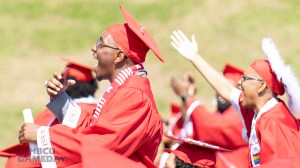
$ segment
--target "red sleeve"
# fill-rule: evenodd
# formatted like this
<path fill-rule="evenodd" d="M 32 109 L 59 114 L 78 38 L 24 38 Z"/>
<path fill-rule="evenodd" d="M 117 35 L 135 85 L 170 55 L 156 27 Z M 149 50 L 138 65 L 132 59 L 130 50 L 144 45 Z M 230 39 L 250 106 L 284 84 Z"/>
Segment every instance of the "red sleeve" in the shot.
<path fill-rule="evenodd" d="M 194 131 L 196 139 L 209 143 L 223 147 L 229 149 L 235 149 L 239 147 L 247 145 L 245 141 L 242 138 L 242 131 L 243 127 L 242 123 L 241 118 L 232 106 L 228 109 L 222 114 L 218 114 L 209 112 L 202 106 L 198 106 L 192 114 L 191 117 L 194 127 Z"/>
<path fill-rule="evenodd" d="M 94 126 L 85 128 L 79 133 L 74 133 L 73 130 L 62 125 L 53 126 L 49 129 L 52 148 L 55 148 L 55 155 L 62 155 L 73 160 L 70 162 L 76 162 L 80 161 L 80 144 L 83 142 L 87 142 L 93 147 L 102 146 L 117 152 L 125 156 L 131 156 L 139 148 L 143 147 L 144 151 L 138 151 L 148 156 L 152 153 L 149 159 L 153 160 L 157 151 L 157 147 L 161 140 L 161 136 L 162 132 L 160 131 L 162 127 L 160 117 L 153 112 L 153 105 L 149 99 L 144 93 L 137 89 L 122 89 L 109 100 L 107 102 Z M 148 141 L 151 135 L 153 142 L 151 142 L 153 146 L 147 146 L 143 144 Z"/>
<path fill-rule="evenodd" d="M 122 168 L 120 167 L 127 168 L 145 168 L 145 166 L 140 163 L 135 162 L 126 157 L 119 154 L 110 150 L 106 149 L 102 147 L 96 147 L 98 148 L 93 147 L 88 143 L 84 142 L 82 145 L 82 164 L 80 168 L 84 167 L 89 168 L 97 168 L 101 167 L 108 168 Z M 101 153 L 101 155 L 98 154 Z"/>
<path fill-rule="evenodd" d="M 295 131 L 288 127 L 282 124 L 278 121 L 274 119 L 268 118 L 264 118 L 262 121 L 262 118 L 261 118 L 256 127 L 258 138 L 260 142 L 260 149 L 261 147 L 260 156 L 260 163 L 263 164 L 272 161 L 276 160 L 279 158 L 281 158 L 295 154 L 298 151 L 300 151 L 300 147 L 299 140 L 300 139 L 299 132 Z"/>
<path fill-rule="evenodd" d="M 55 117 L 53 113 L 47 108 L 45 108 L 40 112 L 39 112 L 37 116 L 35 118 L 34 123 L 40 125 L 44 126 L 48 126 L 50 121 L 53 120 L 54 116 Z M 56 123 L 58 123 L 57 121 Z"/>

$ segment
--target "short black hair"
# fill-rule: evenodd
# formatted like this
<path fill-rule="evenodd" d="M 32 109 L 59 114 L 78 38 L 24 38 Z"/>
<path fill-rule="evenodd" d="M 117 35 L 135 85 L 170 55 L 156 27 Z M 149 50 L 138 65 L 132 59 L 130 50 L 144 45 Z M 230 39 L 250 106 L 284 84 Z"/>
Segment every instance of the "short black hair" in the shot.
<path fill-rule="evenodd" d="M 176 156 L 175 157 L 175 166 L 176 164 L 175 168 L 202 168 L 200 167 L 195 165 L 185 162 Z"/>
<path fill-rule="evenodd" d="M 68 76 L 67 75 L 66 80 L 71 79 L 75 80 L 76 82 L 75 84 L 70 86 L 66 89 L 66 93 L 73 99 L 84 97 L 88 97 L 89 95 L 94 96 L 95 93 L 98 88 L 97 80 L 95 79 L 89 82 L 84 82 L 76 80 L 76 78 L 72 76 Z"/>

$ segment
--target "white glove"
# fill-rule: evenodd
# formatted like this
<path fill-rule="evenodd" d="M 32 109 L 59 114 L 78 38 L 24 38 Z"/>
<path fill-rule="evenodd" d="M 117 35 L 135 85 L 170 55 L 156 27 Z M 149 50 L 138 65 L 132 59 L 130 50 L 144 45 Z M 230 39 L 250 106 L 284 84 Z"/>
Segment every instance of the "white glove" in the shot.
<path fill-rule="evenodd" d="M 171 35 L 171 39 L 172 39 L 171 45 L 183 56 L 187 59 L 191 61 L 197 56 L 198 50 L 198 45 L 195 39 L 194 35 L 192 35 L 192 41 L 189 40 L 186 36 L 181 30 L 177 30 L 179 31 L 173 31 L 173 35 Z"/>

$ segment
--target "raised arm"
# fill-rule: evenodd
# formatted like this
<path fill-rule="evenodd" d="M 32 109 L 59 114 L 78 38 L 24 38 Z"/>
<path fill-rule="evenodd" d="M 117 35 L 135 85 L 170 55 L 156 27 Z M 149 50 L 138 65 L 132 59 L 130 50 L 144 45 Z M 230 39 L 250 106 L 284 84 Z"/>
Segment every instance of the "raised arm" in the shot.
<path fill-rule="evenodd" d="M 179 31 L 173 31 L 173 33 L 171 36 L 172 41 L 171 44 L 181 55 L 192 62 L 192 63 L 202 75 L 216 91 L 218 93 L 225 99 L 230 102 L 230 93 L 231 91 L 234 87 L 229 81 L 216 70 L 205 61 L 198 53 L 198 47 L 194 35 L 192 36 L 192 40 L 190 41 L 185 35 L 182 31 L 178 30 Z"/>

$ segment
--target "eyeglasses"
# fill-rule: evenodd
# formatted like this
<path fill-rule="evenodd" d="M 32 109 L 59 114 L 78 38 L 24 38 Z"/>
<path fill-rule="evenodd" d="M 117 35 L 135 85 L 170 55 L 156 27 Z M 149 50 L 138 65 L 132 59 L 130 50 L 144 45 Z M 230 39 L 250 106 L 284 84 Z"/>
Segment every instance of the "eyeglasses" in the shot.
<path fill-rule="evenodd" d="M 244 76 L 246 75 L 242 75 L 241 80 L 241 82 L 243 82 L 247 80 L 254 80 L 262 82 L 265 82 L 261 79 L 255 78 Z"/>
<path fill-rule="evenodd" d="M 107 45 L 103 43 L 102 37 L 101 37 L 97 40 L 96 45 L 96 50 L 99 48 L 100 49 L 104 47 L 106 47 L 117 50 L 121 50 L 123 49 L 119 48 Z"/>
<path fill-rule="evenodd" d="M 103 40 L 101 36 L 97 41 L 96 44 L 96 50 L 94 51 L 93 52 L 93 57 L 97 60 L 98 60 L 97 51 L 99 49 L 103 48 L 104 47 L 105 47 L 117 50 L 121 50 L 123 49 L 119 48 L 107 45 L 103 43 Z"/>

